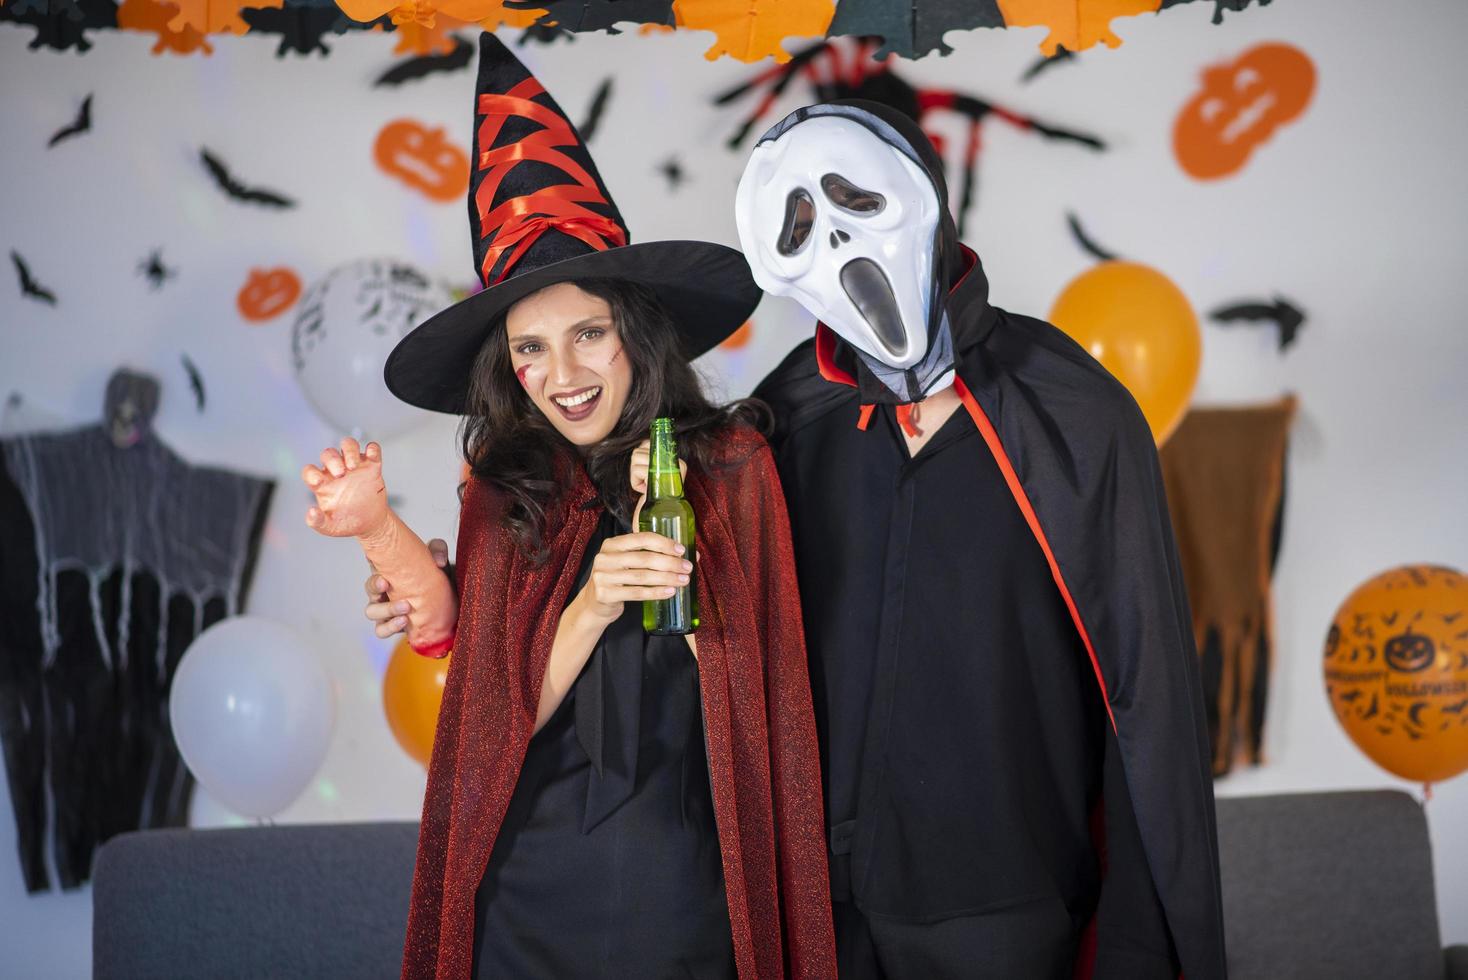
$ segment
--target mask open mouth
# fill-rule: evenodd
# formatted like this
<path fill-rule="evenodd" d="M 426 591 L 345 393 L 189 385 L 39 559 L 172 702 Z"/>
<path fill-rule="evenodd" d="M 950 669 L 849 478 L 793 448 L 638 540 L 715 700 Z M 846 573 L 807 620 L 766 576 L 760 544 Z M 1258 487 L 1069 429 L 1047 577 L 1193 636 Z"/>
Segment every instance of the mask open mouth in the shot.
<path fill-rule="evenodd" d="M 870 259 L 860 258 L 847 263 L 840 272 L 840 281 L 846 294 L 872 329 L 891 358 L 900 359 L 906 355 L 908 348 L 908 339 L 891 285 L 881 268 Z"/>

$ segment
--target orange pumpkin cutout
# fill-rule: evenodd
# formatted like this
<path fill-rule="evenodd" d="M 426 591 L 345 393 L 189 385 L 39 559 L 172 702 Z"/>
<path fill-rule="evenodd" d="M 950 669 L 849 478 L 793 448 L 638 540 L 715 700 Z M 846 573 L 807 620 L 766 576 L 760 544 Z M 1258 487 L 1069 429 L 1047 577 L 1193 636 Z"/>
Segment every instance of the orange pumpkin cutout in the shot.
<path fill-rule="evenodd" d="M 1448 567 L 1421 565 L 1391 569 L 1360 586 L 1342 603 L 1327 634 L 1324 651 L 1324 680 L 1331 709 L 1352 740 L 1375 762 L 1400 777 L 1426 783 L 1444 780 L 1468 769 L 1468 576 Z"/>
<path fill-rule="evenodd" d="M 719 345 L 720 349 L 727 350 L 738 350 L 747 346 L 752 339 L 753 329 L 753 321 L 747 321 Z"/>
<path fill-rule="evenodd" d="M 1266 43 L 1248 50 L 1233 62 L 1204 69 L 1202 88 L 1181 110 L 1174 125 L 1174 152 L 1184 172 L 1199 180 L 1217 179 L 1240 171 L 1256 148 L 1270 139 L 1278 128 L 1302 115 L 1314 92 L 1316 71 L 1309 57 L 1297 48 L 1280 43 Z"/>
<path fill-rule="evenodd" d="M 246 282 L 237 295 L 237 308 L 244 319 L 257 322 L 268 320 L 282 313 L 296 302 L 302 292 L 302 284 L 298 276 L 289 268 L 280 267 L 269 270 L 252 269 Z"/>
<path fill-rule="evenodd" d="M 464 151 L 446 141 L 443 128 L 430 129 L 413 120 L 401 119 L 389 123 L 379 132 L 374 147 L 374 155 L 379 168 L 436 201 L 449 202 L 460 200 L 467 190 L 469 182 L 469 158 Z"/>

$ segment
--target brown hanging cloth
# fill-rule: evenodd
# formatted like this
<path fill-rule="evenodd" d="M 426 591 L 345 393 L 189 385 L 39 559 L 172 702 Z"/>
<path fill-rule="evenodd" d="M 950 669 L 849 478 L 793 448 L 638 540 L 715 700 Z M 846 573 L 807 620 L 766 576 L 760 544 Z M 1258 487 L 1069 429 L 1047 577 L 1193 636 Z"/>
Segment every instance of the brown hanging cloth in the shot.
<path fill-rule="evenodd" d="M 1204 688 L 1215 776 L 1227 774 L 1238 754 L 1259 765 L 1273 645 L 1270 582 L 1282 528 L 1286 439 L 1298 403 L 1292 394 L 1274 402 L 1255 406 L 1192 409 L 1160 451 L 1162 470 L 1189 597 Z"/>

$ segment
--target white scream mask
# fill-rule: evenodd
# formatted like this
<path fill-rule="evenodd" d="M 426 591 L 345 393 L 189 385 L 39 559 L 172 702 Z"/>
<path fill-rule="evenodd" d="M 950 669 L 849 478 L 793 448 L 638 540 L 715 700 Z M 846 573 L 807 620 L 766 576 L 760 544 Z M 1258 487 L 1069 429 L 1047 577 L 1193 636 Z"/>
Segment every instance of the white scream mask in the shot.
<path fill-rule="evenodd" d="M 931 179 L 911 158 L 861 123 L 835 114 L 808 117 L 756 146 L 741 179 L 736 196 L 736 220 L 741 243 L 756 282 L 769 293 L 791 297 L 877 365 L 879 376 L 897 391 L 891 376 L 919 365 L 929 353 L 934 251 L 941 204 Z M 925 385 L 924 395 L 952 380 L 945 374 L 941 383 Z"/>

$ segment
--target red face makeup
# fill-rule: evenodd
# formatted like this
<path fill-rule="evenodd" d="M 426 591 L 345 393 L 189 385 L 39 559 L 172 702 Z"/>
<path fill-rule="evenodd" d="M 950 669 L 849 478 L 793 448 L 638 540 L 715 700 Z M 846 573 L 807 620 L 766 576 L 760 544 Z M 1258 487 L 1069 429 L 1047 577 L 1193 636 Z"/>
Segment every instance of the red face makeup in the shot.
<path fill-rule="evenodd" d="M 583 291 L 573 283 L 561 283 L 538 291 L 513 306 L 507 318 L 506 338 L 515 375 L 534 404 L 561 434 L 578 447 L 589 447 L 601 441 L 613 430 L 621 414 L 632 382 L 630 360 L 623 357 L 624 347 L 606 301 Z"/>

